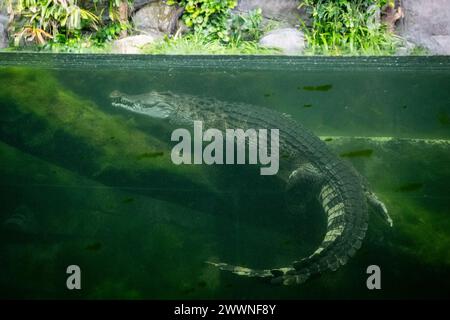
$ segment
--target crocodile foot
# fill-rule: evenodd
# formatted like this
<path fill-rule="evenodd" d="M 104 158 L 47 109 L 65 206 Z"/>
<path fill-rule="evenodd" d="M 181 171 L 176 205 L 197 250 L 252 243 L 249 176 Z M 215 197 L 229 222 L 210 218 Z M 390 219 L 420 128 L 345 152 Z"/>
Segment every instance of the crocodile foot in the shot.
<path fill-rule="evenodd" d="M 389 214 L 387 209 L 384 203 L 378 199 L 378 198 L 373 192 L 367 191 L 365 192 L 366 196 L 368 205 L 371 210 L 379 215 L 388 223 L 390 227 L 393 227 L 393 221 Z"/>

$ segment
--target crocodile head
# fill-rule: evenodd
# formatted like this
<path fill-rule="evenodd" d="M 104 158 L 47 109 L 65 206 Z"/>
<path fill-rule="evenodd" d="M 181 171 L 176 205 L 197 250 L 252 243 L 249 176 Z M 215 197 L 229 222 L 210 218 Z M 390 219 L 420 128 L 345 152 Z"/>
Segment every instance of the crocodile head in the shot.
<path fill-rule="evenodd" d="M 129 95 L 116 90 L 110 93 L 110 97 L 113 106 L 122 108 L 136 113 L 140 113 L 155 118 L 167 118 L 176 111 L 177 105 L 174 101 L 173 96 L 169 93 L 163 93 L 154 91 L 141 95 Z"/>

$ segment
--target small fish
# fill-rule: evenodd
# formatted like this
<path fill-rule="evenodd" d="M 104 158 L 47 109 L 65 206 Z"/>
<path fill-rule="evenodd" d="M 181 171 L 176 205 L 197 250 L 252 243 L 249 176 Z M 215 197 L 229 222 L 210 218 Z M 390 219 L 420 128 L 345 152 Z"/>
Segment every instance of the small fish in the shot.
<path fill-rule="evenodd" d="M 273 95 L 270 93 L 266 93 L 265 92 L 264 97 L 270 97 Z"/>
<path fill-rule="evenodd" d="M 403 105 L 402 107 L 403 109 L 407 109 L 407 105 Z"/>
<path fill-rule="evenodd" d="M 419 190 L 423 187 L 423 183 L 408 183 L 403 185 L 402 185 L 395 189 L 395 191 L 400 192 L 411 192 Z"/>
<path fill-rule="evenodd" d="M 305 86 L 304 85 L 303 90 L 308 91 L 319 91 L 323 92 L 328 91 L 331 89 L 332 89 L 332 85 L 321 85 L 319 86 Z"/>
<path fill-rule="evenodd" d="M 341 152 L 340 157 L 348 158 L 363 157 L 369 157 L 373 154 L 373 150 L 371 149 L 364 149 L 360 150 L 357 150 L 344 153 L 342 153 Z"/>
<path fill-rule="evenodd" d="M 371 112 L 375 115 L 380 116 L 384 115 L 383 114 L 382 112 L 377 109 L 373 108 L 371 108 L 370 111 Z"/>
<path fill-rule="evenodd" d="M 130 203 L 134 202 L 134 198 L 130 197 L 128 198 L 126 198 L 121 202 L 126 203 Z"/>
<path fill-rule="evenodd" d="M 439 123 L 444 126 L 448 126 L 450 123 L 450 119 L 449 115 L 445 112 L 440 112 L 437 116 Z"/>
<path fill-rule="evenodd" d="M 102 248 L 102 244 L 99 242 L 97 242 L 86 246 L 85 249 L 91 251 L 98 251 Z"/>
<path fill-rule="evenodd" d="M 334 139 L 330 138 L 325 138 L 324 141 L 326 142 L 330 142 Z"/>
<path fill-rule="evenodd" d="M 310 104 L 304 104 L 303 107 L 306 108 L 310 108 L 314 105 Z"/>
<path fill-rule="evenodd" d="M 19 205 L 14 211 L 5 221 L 4 220 L 2 226 L 10 230 L 14 230 L 19 232 L 30 233 L 35 233 L 38 229 L 37 221 L 33 211 L 25 205 Z"/>
<path fill-rule="evenodd" d="M 160 157 L 164 155 L 164 152 L 147 152 L 142 154 L 141 154 L 136 158 L 139 160 L 145 159 L 152 158 Z"/>
<path fill-rule="evenodd" d="M 25 205 L 21 205 L 14 210 L 14 212 L 2 223 L 0 223 L 0 242 L 3 244 L 30 244 L 34 245 L 41 244 L 59 244 L 68 241 L 72 242 L 75 240 L 79 241 L 81 237 L 68 234 L 56 233 L 50 232 L 47 230 L 42 231 L 36 218 L 33 211 Z"/>

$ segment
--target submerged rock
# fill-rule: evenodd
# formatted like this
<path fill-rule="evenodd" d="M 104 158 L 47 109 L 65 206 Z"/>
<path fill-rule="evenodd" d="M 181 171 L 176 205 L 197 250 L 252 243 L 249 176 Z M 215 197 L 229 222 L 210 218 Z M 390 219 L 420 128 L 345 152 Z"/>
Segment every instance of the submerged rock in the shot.
<path fill-rule="evenodd" d="M 259 43 L 262 47 L 268 48 L 279 49 L 283 54 L 290 55 L 301 54 L 305 48 L 305 39 L 303 33 L 297 29 L 293 28 L 284 28 L 280 29 L 277 29 L 269 32 L 262 37 Z"/>
<path fill-rule="evenodd" d="M 193 194 L 183 189 L 183 193 L 175 199 L 166 191 L 168 186 L 185 186 L 189 190 L 208 190 L 208 201 L 213 198 L 220 202 L 220 196 L 215 191 L 214 179 L 208 172 L 208 168 L 196 166 L 176 166 L 171 160 L 170 152 L 171 146 L 165 137 L 157 137 L 149 132 L 140 129 L 128 118 L 114 116 L 108 108 L 104 110 L 85 96 L 78 95 L 64 87 L 51 73 L 44 70 L 32 70 L 27 68 L 15 69 L 0 69 L 0 79 L 6 79 L 0 87 L 0 101 L 11 101 L 2 105 L 2 118 L 3 122 L 1 127 L 2 141 L 11 145 L 18 146 L 33 156 L 44 159 L 79 174 L 107 185 L 117 185 L 123 183 L 129 186 L 141 186 L 144 194 L 169 200 L 173 202 L 186 203 L 188 198 L 180 196 Z M 0 167 L 5 169 L 12 168 L 10 164 L 4 166 L 5 154 L 4 148 L 0 148 Z M 32 170 L 29 163 L 23 162 L 13 171 Z M 105 78 L 101 77 L 96 93 L 101 96 L 106 94 L 102 85 Z M 159 155 L 154 157 L 137 160 L 142 154 Z M 199 202 L 192 205 L 206 206 L 210 209 L 210 202 Z M 114 81 L 124 83 L 119 74 Z M 29 99 L 27 92 L 34 92 L 33 99 Z M 120 196 L 120 203 L 126 198 L 131 196 Z M 77 75 L 65 72 L 69 78 Z M 46 183 L 44 178 L 39 180 L 41 184 Z M 131 206 L 131 203 L 124 203 L 125 206 Z M 138 199 L 133 195 L 136 200 L 132 203 L 137 203 Z"/>
<path fill-rule="evenodd" d="M 152 43 L 161 38 L 162 38 L 162 34 L 153 33 L 153 34 L 139 35 L 131 36 L 121 39 L 114 41 L 112 45 L 112 53 L 127 54 L 137 54 L 141 53 L 140 49 L 144 46 Z"/>
<path fill-rule="evenodd" d="M 184 9 L 174 5 L 167 5 L 165 1 L 154 1 L 145 5 L 136 11 L 132 18 L 136 30 L 145 34 L 153 33 L 174 34 L 181 26 L 179 22 L 179 19 Z"/>
<path fill-rule="evenodd" d="M 432 54 L 442 54 L 446 55 L 450 54 L 450 6 L 448 0 L 437 0 L 425 2 L 421 0 L 404 0 L 403 3 L 405 16 L 403 20 L 403 24 L 399 29 L 401 36 L 405 37 L 407 41 L 414 43 L 417 46 L 425 48 Z"/>

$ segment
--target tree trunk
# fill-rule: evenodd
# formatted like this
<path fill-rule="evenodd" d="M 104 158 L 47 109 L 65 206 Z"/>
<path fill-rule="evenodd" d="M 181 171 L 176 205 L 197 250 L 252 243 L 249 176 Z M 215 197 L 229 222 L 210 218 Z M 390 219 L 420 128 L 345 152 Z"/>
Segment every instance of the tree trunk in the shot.
<path fill-rule="evenodd" d="M 127 23 L 128 23 L 128 4 L 127 0 L 124 0 L 123 2 L 122 0 L 119 6 L 119 20 L 122 26 L 123 25 Z M 120 33 L 119 37 L 122 38 L 126 37 L 127 35 L 127 30 L 122 30 Z"/>

